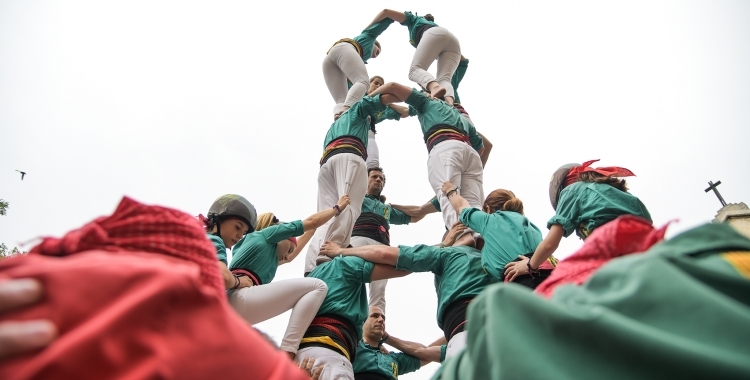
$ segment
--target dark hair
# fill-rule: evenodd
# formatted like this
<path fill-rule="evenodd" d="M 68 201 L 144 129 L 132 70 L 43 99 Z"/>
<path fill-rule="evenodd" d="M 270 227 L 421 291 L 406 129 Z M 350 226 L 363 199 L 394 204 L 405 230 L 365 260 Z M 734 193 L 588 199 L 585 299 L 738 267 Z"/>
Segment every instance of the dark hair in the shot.
<path fill-rule="evenodd" d="M 583 172 L 578 174 L 578 181 L 585 182 L 589 182 L 602 183 L 607 184 L 619 190 L 624 192 L 628 192 L 626 180 L 611 175 L 607 176 L 594 172 Z"/>
<path fill-rule="evenodd" d="M 372 77 L 371 77 L 369 81 L 371 83 L 376 79 L 380 79 L 381 82 L 385 83 L 384 79 L 383 78 L 383 77 L 377 75 Z"/>
<path fill-rule="evenodd" d="M 498 189 L 491 192 L 486 198 L 483 205 L 483 209 L 489 207 L 491 210 L 498 211 L 498 210 L 515 212 L 523 214 L 523 204 L 521 200 L 517 198 L 512 191 L 502 189 Z"/>
<path fill-rule="evenodd" d="M 380 43 L 378 42 L 380 41 L 375 40 L 374 43 L 374 45 L 380 48 L 381 50 L 382 48 L 382 47 Z"/>
<path fill-rule="evenodd" d="M 427 20 L 431 22 L 434 22 L 434 16 L 428 13 L 424 16 L 423 17 Z"/>
<path fill-rule="evenodd" d="M 383 181 L 385 184 L 386 178 L 384 171 L 381 167 L 372 167 L 367 169 L 368 178 L 369 178 L 370 172 L 373 171 L 380 171 L 383 176 Z"/>

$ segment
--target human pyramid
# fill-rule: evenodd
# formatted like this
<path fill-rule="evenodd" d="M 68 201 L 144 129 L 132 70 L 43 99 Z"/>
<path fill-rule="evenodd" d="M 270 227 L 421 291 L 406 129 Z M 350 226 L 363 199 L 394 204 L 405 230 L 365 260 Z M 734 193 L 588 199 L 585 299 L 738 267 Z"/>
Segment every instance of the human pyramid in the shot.
<path fill-rule="evenodd" d="M 295 362 L 323 379 L 395 379 L 398 375 L 414 371 L 430 361 L 441 362 L 458 354 L 466 346 L 466 313 L 471 301 L 494 282 L 515 282 L 533 289 L 549 276 L 557 262 L 552 256 L 561 238 L 575 232 L 584 239 L 592 230 L 622 215 L 634 215 L 652 223 L 645 205 L 628 193 L 622 176 L 634 175 L 625 168 L 590 168 L 591 163 L 564 166 L 556 172 L 549 194 L 558 213 L 550 220 L 551 232 L 543 242 L 540 230 L 523 215 L 523 203 L 509 190 L 497 189 L 484 198 L 483 169 L 492 146 L 477 130 L 455 92 L 469 65 L 454 34 L 434 22 L 434 17 L 385 9 L 378 14 L 359 36 L 339 40 L 330 48 L 323 62 L 324 79 L 334 100 L 334 120 L 325 137 L 318 178 L 318 212 L 304 220 L 281 224 L 272 213 L 260 215 L 256 225 L 254 208 L 244 198 L 230 194 L 218 199 L 209 212 L 206 227 L 223 263 L 227 264 L 224 249 L 235 242 L 232 263 L 223 269 L 230 303 L 252 325 L 292 309 L 289 324 L 280 346 Z M 417 115 L 428 152 L 428 178 L 436 197 L 422 206 L 402 206 L 384 203 L 381 194 L 386 181 L 374 135 L 376 123 Z M 385 290 L 388 279 L 406 276 L 412 272 L 433 272 L 438 300 L 437 323 L 445 335 L 429 346 L 399 339 L 385 332 Z M 381 47 L 376 38 L 395 21 L 407 27 L 411 45 L 416 48 L 408 75 L 422 90 L 383 80 L 380 76 L 369 77 L 364 63 L 380 54 Z M 441 211 L 447 231 L 440 244 L 390 247 L 389 225 L 415 223 L 429 213 Z M 277 266 L 292 261 L 307 243 L 304 278 L 272 282 Z M 395 354 L 381 348 L 384 342 L 404 352 Z M 426 71 L 437 60 L 437 77 Z M 371 283 L 368 303 L 365 283 Z M 248 226 L 252 232 L 242 237 Z"/>
<path fill-rule="evenodd" d="M 644 204 L 629 192 L 624 178 L 635 174 L 622 167 L 593 167 L 595 160 L 561 166 L 552 175 L 548 192 L 554 214 L 547 222 L 547 237 L 524 215 L 524 205 L 511 190 L 497 189 L 484 196 L 483 173 L 492 145 L 478 132 L 455 92 L 469 65 L 455 36 L 426 16 L 385 9 L 357 37 L 336 41 L 324 58 L 323 73 L 334 102 L 334 121 L 325 136 L 318 178 L 318 211 L 305 219 L 282 223 L 272 212 L 258 215 L 253 205 L 239 194 L 223 194 L 200 219 L 169 208 L 144 205 L 126 197 L 111 216 L 101 217 L 59 238 L 46 238 L 27 254 L 0 262 L 0 379 L 52 378 L 155 378 L 362 379 L 395 379 L 430 362 L 442 362 L 435 379 L 672 378 L 749 378 L 750 241 L 724 224 L 704 225 L 663 242 L 666 226 L 656 230 Z M 386 181 L 375 139 L 375 124 L 412 116 L 419 119 L 428 153 L 428 177 L 435 196 L 422 206 L 388 205 L 381 193 Z M 436 321 L 444 336 L 427 345 L 400 339 L 385 331 L 387 280 L 415 272 L 433 272 L 437 300 Z M 380 54 L 381 46 L 375 39 L 395 21 L 407 27 L 411 45 L 416 48 L 408 76 L 420 89 L 369 77 L 364 63 Z M 433 212 L 441 212 L 445 227 L 440 243 L 390 247 L 390 224 L 413 224 Z M 292 310 L 279 350 L 271 346 L 250 326 Z M 278 267 L 295 259 L 306 245 L 304 277 L 273 282 Z M 562 238 L 575 233 L 585 244 L 563 262 L 552 257 Z M 426 72 L 437 60 L 437 78 Z M 386 343 L 402 352 L 390 352 L 382 346 Z"/>

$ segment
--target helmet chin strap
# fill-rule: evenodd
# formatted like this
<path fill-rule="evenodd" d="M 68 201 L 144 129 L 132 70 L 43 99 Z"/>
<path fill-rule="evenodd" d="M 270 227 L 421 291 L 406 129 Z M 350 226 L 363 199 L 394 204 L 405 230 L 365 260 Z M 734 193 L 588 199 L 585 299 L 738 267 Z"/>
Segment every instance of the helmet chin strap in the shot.
<path fill-rule="evenodd" d="M 215 214 L 211 215 L 209 215 L 210 224 L 215 225 L 216 227 L 216 233 L 213 233 L 213 235 L 221 238 L 220 229 L 220 223 L 219 217 Z"/>

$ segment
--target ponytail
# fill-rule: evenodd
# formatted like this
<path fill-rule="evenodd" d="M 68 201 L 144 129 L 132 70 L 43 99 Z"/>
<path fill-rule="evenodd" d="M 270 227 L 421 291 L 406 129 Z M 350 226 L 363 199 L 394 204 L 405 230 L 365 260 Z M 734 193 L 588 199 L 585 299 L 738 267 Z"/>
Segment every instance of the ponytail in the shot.
<path fill-rule="evenodd" d="M 516 212 L 523 215 L 523 204 L 521 200 L 515 197 L 514 193 L 508 190 L 502 189 L 498 189 L 493 191 L 487 196 L 483 205 L 484 210 L 489 213 L 494 212 L 498 210 Z"/>
<path fill-rule="evenodd" d="M 259 231 L 272 225 L 276 225 L 280 223 L 278 219 L 276 218 L 274 214 L 269 212 L 270 213 L 265 213 L 258 216 L 257 221 L 258 219 L 257 225 L 255 231 Z"/>

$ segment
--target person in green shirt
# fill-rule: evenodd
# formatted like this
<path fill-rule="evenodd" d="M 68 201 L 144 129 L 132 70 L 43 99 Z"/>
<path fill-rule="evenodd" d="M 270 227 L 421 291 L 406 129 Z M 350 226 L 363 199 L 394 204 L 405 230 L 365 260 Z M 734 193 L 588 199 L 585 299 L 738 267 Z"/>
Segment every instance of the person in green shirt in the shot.
<path fill-rule="evenodd" d="M 458 220 L 458 216 L 441 190 L 443 183 L 449 181 L 460 187 L 462 195 L 472 207 L 480 208 L 484 199 L 483 184 L 483 168 L 480 156 L 484 151 L 483 140 L 477 133 L 474 125 L 461 115 L 456 108 L 441 100 L 429 98 L 425 93 L 400 84 L 391 82 L 379 87 L 373 94 L 391 94 L 415 108 L 419 119 L 428 152 L 428 179 L 440 203 L 445 226 L 452 226 Z"/>
<path fill-rule="evenodd" d="M 367 186 L 367 171 L 365 161 L 367 157 L 368 133 L 370 126 L 370 117 L 385 109 L 388 104 L 398 101 L 398 98 L 391 94 L 386 93 L 363 98 L 355 103 L 335 121 L 331 125 L 324 139 L 324 150 L 320 162 L 320 169 L 318 175 L 318 212 L 336 206 L 336 202 L 344 195 L 349 195 L 352 205 L 345 210 L 339 210 L 339 215 L 316 230 L 308 247 L 305 269 L 305 273 L 309 273 L 314 267 L 319 248 L 324 241 L 333 241 L 348 246 L 354 224 L 360 213 Z"/>
<path fill-rule="evenodd" d="M 466 317 L 466 309 L 470 302 L 489 285 L 496 281 L 484 271 L 481 261 L 481 253 L 474 248 L 475 240 L 471 234 L 464 234 L 465 226 L 457 222 L 446 234 L 440 246 L 419 245 L 412 247 L 405 246 L 393 247 L 374 245 L 350 248 L 342 248 L 334 243 L 326 243 L 321 249 L 321 253 L 330 257 L 341 258 L 358 257 L 373 263 L 392 265 L 398 270 L 414 272 L 432 272 L 435 276 L 435 289 L 438 297 L 437 324 L 443 331 L 447 344 L 446 359 L 463 349 L 466 339 L 465 327 Z"/>
<path fill-rule="evenodd" d="M 346 38 L 337 41 L 328 51 L 322 66 L 325 82 L 336 104 L 334 108 L 335 119 L 362 98 L 368 90 L 368 82 L 369 78 L 365 64 L 369 58 L 375 58 L 380 54 L 381 46 L 375 39 L 391 25 L 394 21 L 388 18 L 384 18 L 370 24 L 363 32 L 352 39 Z M 351 89 L 346 85 L 349 80 L 352 84 Z"/>
<path fill-rule="evenodd" d="M 328 288 L 328 292 L 316 315 L 305 332 L 294 361 L 299 364 L 306 358 L 314 360 L 313 366 L 324 365 L 320 379 L 354 379 L 352 364 L 356 359 L 357 344 L 362 338 L 362 327 L 368 315 L 368 310 L 365 284 L 373 281 L 399 277 L 409 274 L 409 272 L 397 270 L 392 266 L 377 265 L 355 257 L 338 257 L 331 259 L 325 256 L 319 256 L 317 265 L 308 277 L 323 280 Z"/>
<path fill-rule="evenodd" d="M 495 380 L 524 378 L 529 379 L 750 379 L 750 241 L 725 223 L 701 225 L 653 246 L 644 253 L 619 257 L 605 264 L 584 283 L 560 285 L 548 300 L 516 285 L 499 284 L 488 287 L 468 308 L 468 347 L 456 357 L 444 362 L 434 379 L 450 380 L 477 379 Z"/>
<path fill-rule="evenodd" d="M 228 291 L 229 302 L 238 314 L 253 325 L 281 314 L 291 309 L 292 311 L 280 349 L 287 352 L 292 358 L 296 352 L 305 329 L 317 312 L 327 293 L 327 287 L 323 281 L 313 278 L 301 278 L 272 282 L 279 264 L 290 262 L 299 253 L 295 237 L 314 230 L 330 220 L 341 210 L 345 210 L 350 202 L 349 198 L 346 194 L 339 199 L 336 208 L 326 209 L 310 216 L 306 219 L 281 224 L 272 214 L 264 214 L 260 220 L 257 231 L 247 235 L 234 246 L 232 262 L 229 268 L 233 274 L 242 278 L 250 278 L 253 286 Z"/>
<path fill-rule="evenodd" d="M 423 17 L 415 15 L 410 12 L 401 12 L 384 8 L 375 18 L 374 21 L 389 19 L 395 20 L 408 28 L 411 45 L 416 48 L 409 71 L 409 79 L 418 84 L 429 92 L 431 97 L 438 99 L 444 99 L 448 104 L 452 105 L 454 101 L 454 91 L 451 81 L 453 75 L 459 63 L 461 55 L 461 49 L 459 41 L 451 32 L 435 23 L 432 15 L 428 14 Z M 433 76 L 427 71 L 431 65 L 437 59 L 437 78 Z"/>
<path fill-rule="evenodd" d="M 363 336 L 358 345 L 356 358 L 353 364 L 354 380 L 396 380 L 399 375 L 416 371 L 424 365 L 432 361 L 439 362 L 445 357 L 446 345 L 427 347 L 419 343 L 401 340 L 386 333 L 385 324 L 385 314 L 382 309 L 372 305 L 369 310 L 369 314 L 363 326 Z M 385 342 L 403 352 L 389 352 L 382 346 Z"/>
<path fill-rule="evenodd" d="M 518 276 L 537 272 L 540 265 L 553 254 L 562 238 L 569 236 L 574 232 L 584 240 L 594 229 L 623 215 L 633 215 L 645 219 L 648 223 L 652 223 L 651 216 L 643 203 L 636 197 L 628 193 L 626 181 L 620 177 L 635 176 L 630 170 L 619 167 L 610 167 L 592 168 L 591 164 L 599 160 L 591 160 L 580 165 L 576 164 L 563 165 L 553 175 L 550 185 L 550 201 L 557 214 L 546 223 L 550 232 L 538 246 L 531 258 L 519 256 L 521 260 L 507 264 L 504 274 L 512 281 Z"/>
<path fill-rule="evenodd" d="M 354 225 L 350 242 L 353 247 L 368 245 L 390 245 L 390 224 L 404 225 L 419 221 L 422 217 L 412 217 L 383 203 L 381 199 L 381 194 L 385 184 L 385 175 L 382 168 L 368 168 L 368 184 L 367 193 L 362 204 L 361 213 Z M 385 312 L 385 291 L 387 280 L 380 281 L 373 281 L 370 285 L 370 306 L 376 306 Z"/>
<path fill-rule="evenodd" d="M 207 232 L 207 236 L 216 249 L 220 269 L 226 289 L 235 289 L 252 286 L 251 281 L 233 275 L 228 268 L 226 249 L 232 247 L 248 233 L 254 231 L 257 224 L 257 213 L 253 205 L 242 196 L 234 194 L 225 194 L 216 199 L 208 211 L 208 217 L 201 215 L 197 216 Z"/>
<path fill-rule="evenodd" d="M 523 202 L 515 196 L 513 192 L 503 189 L 497 189 L 491 192 L 484 201 L 482 210 L 470 207 L 468 203 L 457 191 L 452 183 L 447 182 L 442 186 L 442 191 L 450 201 L 453 207 L 459 215 L 459 221 L 480 234 L 484 243 L 482 250 L 482 264 L 485 270 L 489 274 L 497 281 L 504 281 L 505 266 L 509 263 L 517 260 L 521 256 L 531 256 L 542 240 L 541 231 L 523 215 Z M 539 275 L 526 275 L 516 278 L 515 282 L 533 289 L 549 276 L 554 267 L 553 262 L 544 262 Z"/>

